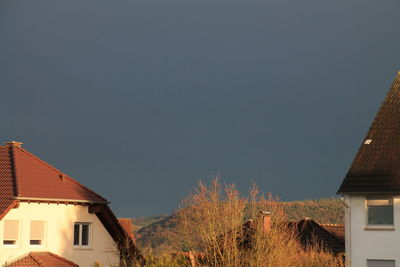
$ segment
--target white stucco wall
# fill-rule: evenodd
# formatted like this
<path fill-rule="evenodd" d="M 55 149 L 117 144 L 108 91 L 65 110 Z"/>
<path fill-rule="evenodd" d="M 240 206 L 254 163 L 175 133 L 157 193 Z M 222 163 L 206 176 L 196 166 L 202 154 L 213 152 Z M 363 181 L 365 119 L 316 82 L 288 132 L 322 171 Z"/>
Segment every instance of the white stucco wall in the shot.
<path fill-rule="evenodd" d="M 349 195 L 345 195 L 344 198 L 345 203 L 350 207 L 346 209 L 345 217 L 346 237 L 346 255 L 349 261 L 349 266 L 356 267 L 367 267 L 367 259 L 396 260 L 396 266 L 400 266 L 400 196 L 394 196 L 394 223 L 393 227 L 387 226 L 376 227 L 368 226 L 367 221 L 366 196 Z"/>
<path fill-rule="evenodd" d="M 55 204 L 21 203 L 19 208 L 11 210 L 0 222 L 0 266 L 15 259 L 25 255 L 31 251 L 48 251 L 61 256 L 76 263 L 81 267 L 91 267 L 97 260 L 105 266 L 118 263 L 118 257 L 115 253 L 116 249 L 115 243 L 95 214 L 88 214 L 88 206 L 77 205 Z M 73 247 L 73 228 L 74 222 L 87 222 L 91 223 L 91 248 L 87 249 L 78 249 Z M 3 232 L 5 220 L 20 220 L 20 239 L 16 248 L 11 248 L 3 246 Z M 31 220 L 39 220 L 46 221 L 46 236 L 44 244 L 42 248 L 29 246 L 29 229 Z"/>

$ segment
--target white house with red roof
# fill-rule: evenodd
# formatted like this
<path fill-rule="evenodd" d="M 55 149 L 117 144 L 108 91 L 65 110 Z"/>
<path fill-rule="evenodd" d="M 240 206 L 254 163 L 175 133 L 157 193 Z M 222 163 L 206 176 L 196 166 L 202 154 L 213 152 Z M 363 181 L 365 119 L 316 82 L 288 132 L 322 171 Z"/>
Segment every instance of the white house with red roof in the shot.
<path fill-rule="evenodd" d="M 22 148 L 20 142 L 10 142 L 0 147 L 0 266 L 75 266 L 88 267 L 97 262 L 105 266 L 120 266 L 122 261 L 130 263 L 136 260 L 144 265 L 144 259 L 135 245 L 133 235 L 127 221 L 122 219 L 121 224 L 110 209 L 106 199 Z"/>

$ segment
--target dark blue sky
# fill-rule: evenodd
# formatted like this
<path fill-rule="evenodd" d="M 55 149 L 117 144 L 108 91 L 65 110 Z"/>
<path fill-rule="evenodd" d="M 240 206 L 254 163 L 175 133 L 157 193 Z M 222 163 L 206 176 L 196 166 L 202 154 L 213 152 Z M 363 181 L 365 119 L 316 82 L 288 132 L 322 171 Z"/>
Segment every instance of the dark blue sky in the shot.
<path fill-rule="evenodd" d="M 221 174 L 223 181 L 235 183 L 245 192 L 253 179 L 264 191 L 271 191 L 284 200 L 327 197 L 334 195 L 352 160 L 400 65 L 400 2 L 396 0 L 337 0 L 333 1 L 313 0 L 134 0 L 115 1 L 5 0 L 0 2 L 0 141 L 21 140 L 27 149 L 107 198 L 118 216 L 130 217 L 171 212 L 199 179 L 207 181 L 215 174 Z"/>

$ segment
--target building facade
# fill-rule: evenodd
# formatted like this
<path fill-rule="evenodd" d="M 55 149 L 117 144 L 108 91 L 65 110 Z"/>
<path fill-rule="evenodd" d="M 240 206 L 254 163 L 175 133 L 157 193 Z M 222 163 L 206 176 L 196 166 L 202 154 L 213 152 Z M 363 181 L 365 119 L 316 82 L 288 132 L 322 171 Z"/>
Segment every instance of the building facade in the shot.
<path fill-rule="evenodd" d="M 350 168 L 338 191 L 342 196 L 345 207 L 345 214 L 346 256 L 348 266 L 359 267 L 400 267 L 400 255 L 399 251 L 400 243 L 400 71 L 395 79 L 368 132 L 363 140 Z"/>
<path fill-rule="evenodd" d="M 43 265 L 31 265 L 36 262 L 50 261 L 46 266 L 93 266 L 96 262 L 104 266 L 123 266 L 123 262 L 128 265 L 134 261 L 144 264 L 144 260 L 135 245 L 132 233 L 126 227 L 126 222 L 122 226 L 108 206 L 108 201 L 104 198 L 22 148 L 19 142 L 10 142 L 0 148 L 0 266 L 41 266 Z M 51 265 L 54 260 L 59 263 Z"/>

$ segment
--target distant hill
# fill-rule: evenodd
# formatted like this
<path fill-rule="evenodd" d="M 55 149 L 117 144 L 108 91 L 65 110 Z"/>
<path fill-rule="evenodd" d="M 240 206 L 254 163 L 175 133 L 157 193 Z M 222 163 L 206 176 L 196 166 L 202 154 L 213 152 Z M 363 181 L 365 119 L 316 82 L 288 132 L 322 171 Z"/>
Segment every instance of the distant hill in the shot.
<path fill-rule="evenodd" d="M 142 228 L 152 224 L 160 221 L 168 217 L 170 215 L 155 215 L 153 216 L 145 216 L 136 218 L 132 218 L 132 222 L 134 226 L 134 231 L 137 231 Z"/>
<path fill-rule="evenodd" d="M 176 215 L 172 214 L 144 227 L 140 229 L 135 233 L 135 237 L 139 246 L 143 248 L 144 247 L 151 248 L 154 250 L 162 250 L 165 246 L 169 246 L 169 238 L 174 234 L 174 230 L 176 226 Z"/>
<path fill-rule="evenodd" d="M 342 224 L 344 220 L 344 212 L 343 205 L 339 198 L 327 198 L 329 199 L 310 200 L 286 202 L 279 202 L 283 207 L 289 220 L 292 221 L 299 220 L 308 217 L 320 223 Z M 176 225 L 176 217 L 173 213 L 172 215 L 161 215 L 145 217 L 135 218 L 132 219 L 137 228 L 136 234 L 136 239 L 140 247 L 150 247 L 155 251 L 164 249 L 169 247 L 168 238 L 174 234 L 174 229 Z"/>
<path fill-rule="evenodd" d="M 325 199 L 313 200 L 308 200 L 288 202 L 280 202 L 284 205 L 284 209 L 289 220 L 299 220 L 308 217 L 320 223 L 325 223 L 340 224 L 344 223 L 344 211 L 343 204 L 340 199 L 336 198 L 329 198 Z"/>

